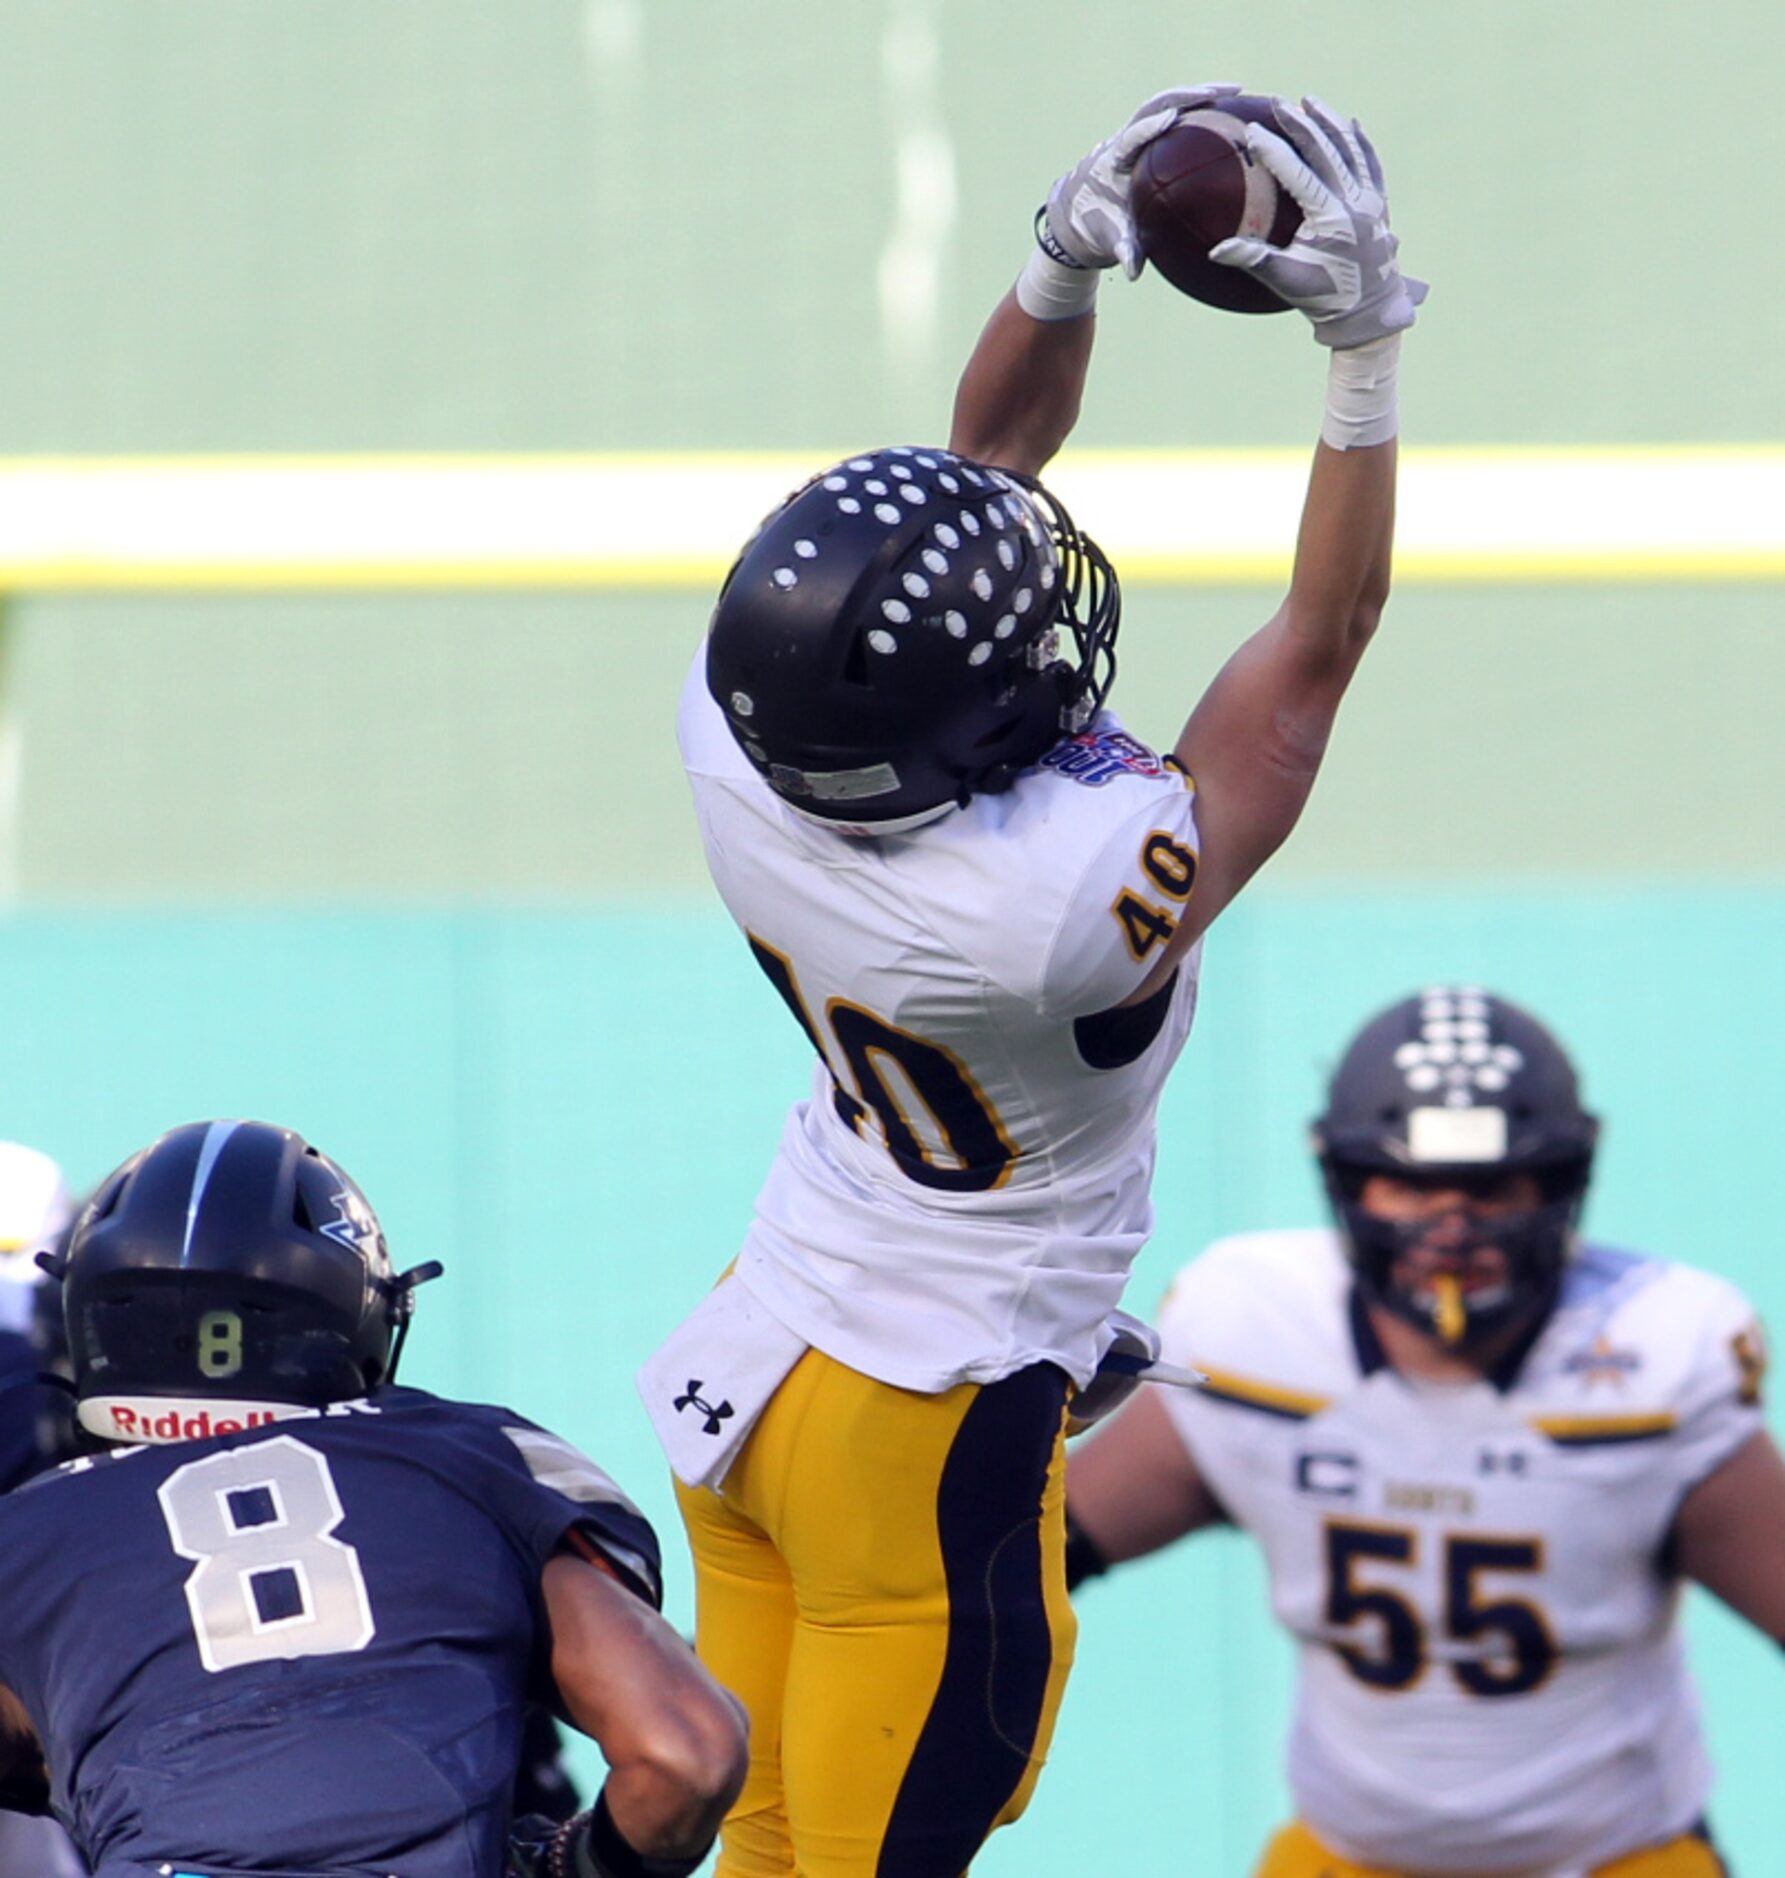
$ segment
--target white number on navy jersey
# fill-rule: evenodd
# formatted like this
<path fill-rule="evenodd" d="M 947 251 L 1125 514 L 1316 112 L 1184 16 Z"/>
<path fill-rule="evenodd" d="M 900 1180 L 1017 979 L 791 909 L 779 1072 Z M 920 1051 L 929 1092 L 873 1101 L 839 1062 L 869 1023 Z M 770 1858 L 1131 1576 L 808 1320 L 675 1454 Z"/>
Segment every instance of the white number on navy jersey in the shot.
<path fill-rule="evenodd" d="M 158 1495 L 174 1552 L 196 1563 L 183 1587 L 204 1668 L 213 1672 L 263 1661 L 358 1651 L 371 1641 L 375 1628 L 357 1552 L 332 1536 L 344 1514 L 325 1455 L 290 1436 L 281 1436 L 185 1464 L 168 1476 Z"/>
<path fill-rule="evenodd" d="M 1540 1539 L 1448 1535 L 1443 1537 L 1444 1634 L 1457 1642 L 1485 1644 L 1484 1657 L 1448 1663 L 1451 1676 L 1465 1693 L 1482 1697 L 1519 1696 L 1543 1684 L 1559 1654 L 1550 1624 L 1539 1607 L 1527 1599 L 1494 1595 L 1480 1581 L 1481 1573 L 1536 1573 L 1543 1568 L 1543 1547 Z M 1325 1522 L 1326 1622 L 1339 1629 L 1373 1625 L 1373 1635 L 1335 1643 L 1336 1652 L 1356 1679 L 1385 1692 L 1410 1689 L 1422 1678 L 1429 1660 L 1429 1627 L 1414 1601 L 1393 1585 L 1393 1567 L 1416 1567 L 1420 1534 L 1412 1529 L 1333 1519 Z"/>

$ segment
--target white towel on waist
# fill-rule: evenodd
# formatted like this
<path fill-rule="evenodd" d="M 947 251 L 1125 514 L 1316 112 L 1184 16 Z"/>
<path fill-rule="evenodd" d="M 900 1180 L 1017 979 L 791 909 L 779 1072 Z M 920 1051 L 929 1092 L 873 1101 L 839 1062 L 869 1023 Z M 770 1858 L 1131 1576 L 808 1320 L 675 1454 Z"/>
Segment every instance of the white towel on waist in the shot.
<path fill-rule="evenodd" d="M 769 1400 L 809 1346 L 806 1341 L 763 1308 L 734 1275 L 724 1278 L 641 1367 L 636 1380 L 645 1408 L 676 1476 L 687 1485 L 716 1488 Z"/>

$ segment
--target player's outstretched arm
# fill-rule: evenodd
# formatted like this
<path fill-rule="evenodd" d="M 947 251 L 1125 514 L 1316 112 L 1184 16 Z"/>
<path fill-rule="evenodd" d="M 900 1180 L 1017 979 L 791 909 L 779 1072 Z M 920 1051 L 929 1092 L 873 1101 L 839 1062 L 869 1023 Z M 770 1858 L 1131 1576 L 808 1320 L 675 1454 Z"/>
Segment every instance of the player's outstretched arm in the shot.
<path fill-rule="evenodd" d="M 1100 1431 L 1070 1449 L 1067 1470 L 1067 1510 L 1080 1577 L 1160 1549 L 1187 1534 L 1225 1518 L 1173 1424 L 1158 1390 L 1143 1387 Z"/>
<path fill-rule="evenodd" d="M 1240 89 L 1232 85 L 1206 85 L 1161 92 L 1140 107 L 1121 130 L 1097 145 L 1054 183 L 1036 223 L 1036 246 L 1011 292 L 994 309 L 965 368 L 957 392 L 949 447 L 968 458 L 1036 476 L 1062 445 L 1077 420 L 1094 337 L 1094 306 L 1104 272 L 1119 265 L 1132 280 L 1144 266 L 1127 201 L 1132 170 L 1144 146 L 1170 126 L 1180 112 L 1206 105 Z"/>
<path fill-rule="evenodd" d="M 1785 1460 L 1769 1434 L 1758 1432 L 1684 1497 L 1674 1527 L 1675 1553 L 1681 1570 L 1770 1637 L 1785 1646 Z"/>
<path fill-rule="evenodd" d="M 1032 476 L 1038 475 L 1064 442 L 1077 420 L 1093 344 L 1095 320 L 1092 310 L 1068 319 L 1037 319 L 1023 310 L 1014 288 L 994 309 L 959 381 L 948 447 L 971 460 Z"/>
<path fill-rule="evenodd" d="M 1376 154 L 1359 127 L 1310 99 L 1301 110 L 1278 104 L 1283 136 L 1250 125 L 1248 145 L 1303 208 L 1303 225 L 1286 249 L 1243 238 L 1218 245 L 1214 258 L 1253 273 L 1305 314 L 1330 354 L 1327 410 L 1304 504 L 1289 591 L 1273 620 L 1237 650 L 1193 711 L 1175 749 L 1196 782 L 1203 849 L 1195 896 L 1154 979 L 1161 977 L 1287 838 L 1308 799 L 1338 708 L 1378 622 L 1389 590 L 1396 473 L 1396 379 L 1401 331 L 1411 324 L 1425 284 L 1401 277 Z"/>
<path fill-rule="evenodd" d="M 594 1869 L 621 1877 L 649 1858 L 655 1871 L 690 1869 L 703 1858 L 745 1776 L 748 1728 L 740 1705 L 712 1679 L 680 1636 L 654 1611 L 612 1578 L 582 1558 L 562 1553 L 547 1563 L 542 1581 L 552 1636 L 551 1669 L 568 1719 L 597 1742 L 611 1769 L 592 1815 L 585 1815 Z"/>

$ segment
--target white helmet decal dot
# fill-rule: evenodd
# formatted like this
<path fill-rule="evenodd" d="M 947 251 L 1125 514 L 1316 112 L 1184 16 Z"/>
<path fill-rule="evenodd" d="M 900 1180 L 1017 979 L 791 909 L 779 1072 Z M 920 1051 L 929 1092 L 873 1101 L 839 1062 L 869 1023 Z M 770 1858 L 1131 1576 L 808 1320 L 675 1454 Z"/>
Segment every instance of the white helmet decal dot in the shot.
<path fill-rule="evenodd" d="M 1397 1046 L 1392 1060 L 1412 1093 L 1430 1095 L 1442 1089 L 1447 1112 L 1471 1108 L 1477 1094 L 1496 1095 L 1507 1089 L 1512 1075 L 1524 1067 L 1524 1056 L 1515 1046 L 1491 1041 L 1490 1009 L 1483 995 L 1475 990 L 1439 988 L 1426 992 L 1420 1003 L 1420 1035 Z"/>

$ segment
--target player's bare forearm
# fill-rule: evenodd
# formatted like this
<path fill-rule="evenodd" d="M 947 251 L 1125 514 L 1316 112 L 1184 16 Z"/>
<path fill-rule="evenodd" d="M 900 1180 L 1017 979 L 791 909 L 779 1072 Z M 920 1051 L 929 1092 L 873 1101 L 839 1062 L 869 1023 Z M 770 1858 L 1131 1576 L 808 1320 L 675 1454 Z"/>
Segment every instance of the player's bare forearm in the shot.
<path fill-rule="evenodd" d="M 963 372 L 956 396 L 949 447 L 975 460 L 1037 476 L 1065 441 L 1077 419 L 1094 339 L 1095 314 L 1062 320 L 1039 321 L 1022 311 L 1012 291 L 995 307 Z"/>
<path fill-rule="evenodd" d="M 1304 643 L 1306 661 L 1316 675 L 1324 664 L 1353 671 L 1386 602 L 1390 584 L 1398 444 L 1393 438 L 1375 446 L 1338 450 L 1323 441 L 1316 446 L 1283 616 Z"/>
<path fill-rule="evenodd" d="M 1674 1528 L 1675 1553 L 1680 1569 L 1765 1633 L 1785 1645 L 1785 1459 L 1768 1434 L 1757 1433 L 1684 1498 Z"/>
<path fill-rule="evenodd" d="M 1199 701 L 1177 742 L 1175 754 L 1196 781 L 1203 848 L 1195 896 L 1159 969 L 1166 972 L 1286 840 L 1306 805 L 1325 753 L 1340 703 L 1375 632 L 1388 591 L 1394 511 L 1395 443 L 1342 451 L 1320 444 L 1313 465 L 1289 592 L 1274 618 L 1235 652 Z"/>
<path fill-rule="evenodd" d="M 747 1728 L 740 1706 L 708 1674 L 674 1630 L 632 1594 L 582 1560 L 560 1555 L 546 1565 L 544 1586 L 552 1631 L 552 1672 L 569 1719 L 598 1743 L 611 1769 L 603 1790 L 614 1826 L 633 1849 L 646 1856 L 680 1858 L 698 1856 L 710 1842 L 745 1776 Z"/>
<path fill-rule="evenodd" d="M 1221 1521 L 1223 1514 L 1177 1433 L 1157 1389 L 1144 1387 L 1106 1426 L 1069 1453 L 1066 1496 L 1072 1518 L 1093 1541 L 1100 1556 L 1111 1565 L 1148 1554 L 1197 1529 Z"/>

